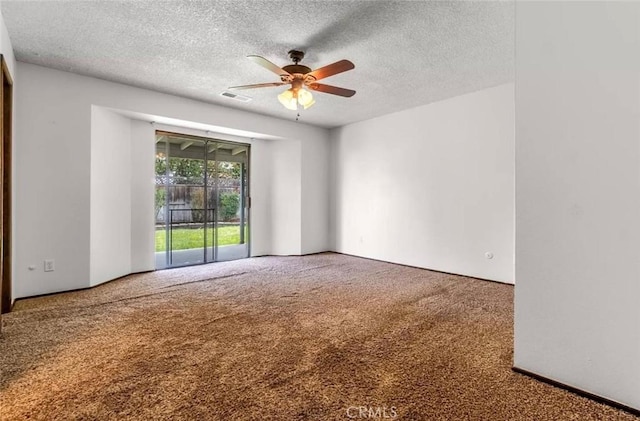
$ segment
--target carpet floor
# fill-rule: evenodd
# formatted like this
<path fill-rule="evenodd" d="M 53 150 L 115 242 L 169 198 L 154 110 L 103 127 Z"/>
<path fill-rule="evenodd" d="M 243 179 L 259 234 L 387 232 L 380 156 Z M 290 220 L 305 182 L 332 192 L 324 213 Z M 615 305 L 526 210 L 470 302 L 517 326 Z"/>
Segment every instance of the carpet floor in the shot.
<path fill-rule="evenodd" d="M 4 317 L 4 331 L 0 340 L 0 420 L 335 420 L 366 419 L 439 420 L 639 420 L 640 418 L 512 372 L 513 286 L 335 254 L 328 253 L 302 257 L 267 257 L 133 275 L 92 289 L 18 301 L 13 312 Z"/>

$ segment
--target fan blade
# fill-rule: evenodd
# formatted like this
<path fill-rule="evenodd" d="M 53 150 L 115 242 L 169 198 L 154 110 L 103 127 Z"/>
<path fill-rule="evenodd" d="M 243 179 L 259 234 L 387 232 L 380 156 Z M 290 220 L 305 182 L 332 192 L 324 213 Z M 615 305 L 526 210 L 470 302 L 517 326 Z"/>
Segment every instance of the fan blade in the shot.
<path fill-rule="evenodd" d="M 337 95 L 345 97 L 351 97 L 355 95 L 356 91 L 348 89 L 333 86 L 324 84 L 317 83 L 313 83 L 307 86 L 312 90 L 323 92 L 325 93 Z"/>
<path fill-rule="evenodd" d="M 288 72 L 266 59 L 260 56 L 254 55 L 250 55 L 246 57 L 255 63 L 280 76 L 292 76 Z"/>
<path fill-rule="evenodd" d="M 312 76 L 315 80 L 319 80 L 341 73 L 355 68 L 354 64 L 348 60 L 342 60 L 315 70 L 307 74 L 306 76 Z"/>
<path fill-rule="evenodd" d="M 229 87 L 228 89 L 242 90 L 243 89 L 250 89 L 268 87 L 273 87 L 280 86 L 288 84 L 289 83 L 281 82 L 276 82 L 272 83 L 266 83 L 247 85 Z"/>

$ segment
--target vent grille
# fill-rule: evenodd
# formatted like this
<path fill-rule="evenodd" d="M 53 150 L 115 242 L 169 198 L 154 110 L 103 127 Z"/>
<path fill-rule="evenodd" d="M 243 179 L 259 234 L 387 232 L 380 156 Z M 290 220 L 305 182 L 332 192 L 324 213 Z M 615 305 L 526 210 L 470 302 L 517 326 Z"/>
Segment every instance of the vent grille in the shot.
<path fill-rule="evenodd" d="M 221 96 L 238 101 L 244 102 L 248 102 L 252 100 L 252 98 L 247 96 L 236 94 L 228 91 L 224 91 L 219 95 Z"/>

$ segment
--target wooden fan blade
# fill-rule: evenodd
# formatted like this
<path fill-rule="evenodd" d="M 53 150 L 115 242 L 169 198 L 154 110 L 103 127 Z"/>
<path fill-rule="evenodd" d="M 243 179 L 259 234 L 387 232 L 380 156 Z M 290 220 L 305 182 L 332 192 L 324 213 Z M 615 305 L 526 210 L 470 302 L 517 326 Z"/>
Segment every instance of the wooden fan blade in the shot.
<path fill-rule="evenodd" d="M 279 86 L 286 85 L 289 83 L 281 82 L 275 82 L 273 83 L 265 83 L 257 84 L 245 85 L 230 87 L 228 89 L 240 90 L 245 89 L 250 89 L 268 87 L 274 87 Z"/>
<path fill-rule="evenodd" d="M 312 76 L 315 80 L 319 80 L 341 73 L 355 68 L 354 64 L 348 60 L 342 60 L 315 70 L 307 74 L 306 76 Z"/>
<path fill-rule="evenodd" d="M 271 62 L 263 57 L 255 55 L 250 55 L 246 57 L 255 63 L 280 76 L 292 76 L 288 72 Z"/>
<path fill-rule="evenodd" d="M 345 97 L 351 97 L 355 95 L 356 91 L 348 89 L 333 86 L 324 84 L 317 83 L 313 83 L 307 86 L 312 90 L 313 90 L 325 93 L 337 95 Z"/>

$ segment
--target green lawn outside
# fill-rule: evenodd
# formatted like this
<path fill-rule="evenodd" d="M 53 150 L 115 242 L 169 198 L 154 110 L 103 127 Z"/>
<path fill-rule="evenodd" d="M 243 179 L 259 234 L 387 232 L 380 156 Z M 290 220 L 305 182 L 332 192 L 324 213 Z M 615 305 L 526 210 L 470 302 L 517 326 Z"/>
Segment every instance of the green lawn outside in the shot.
<path fill-rule="evenodd" d="M 172 236 L 172 250 L 180 250 L 196 248 L 202 248 L 204 239 L 204 228 L 195 228 L 193 229 L 183 228 L 181 229 L 173 229 Z M 232 245 L 240 243 L 240 229 L 238 225 L 233 225 L 229 226 L 222 226 L 217 228 L 219 246 Z M 157 228 L 155 236 L 155 246 L 156 252 L 161 252 L 166 250 L 166 230 Z M 207 228 L 207 245 L 210 247 L 213 243 L 213 228 Z M 245 234 L 245 241 L 248 239 Z"/>

